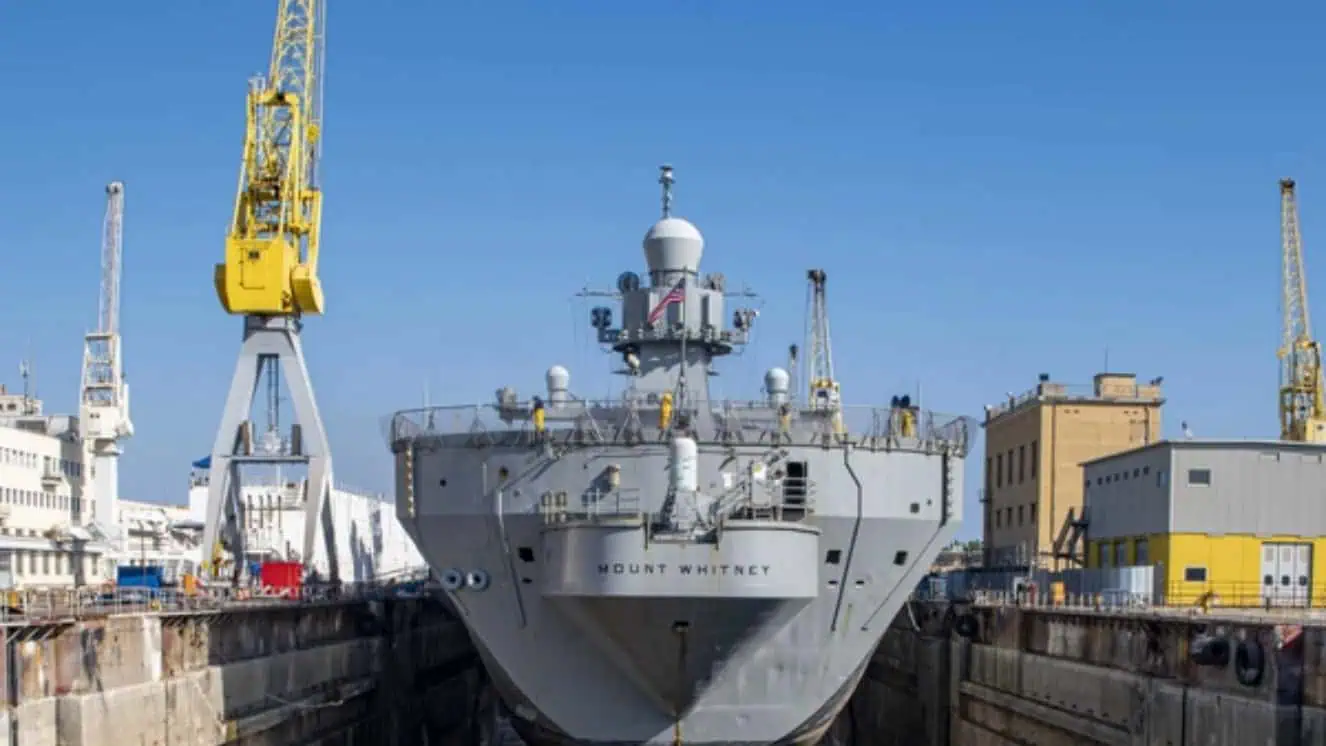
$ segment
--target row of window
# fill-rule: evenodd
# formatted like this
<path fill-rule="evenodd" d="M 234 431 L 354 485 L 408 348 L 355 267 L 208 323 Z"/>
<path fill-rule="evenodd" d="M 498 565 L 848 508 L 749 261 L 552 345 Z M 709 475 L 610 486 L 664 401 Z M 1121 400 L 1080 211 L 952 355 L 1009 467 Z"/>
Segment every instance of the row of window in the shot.
<path fill-rule="evenodd" d="M 1119 567 L 1150 564 L 1148 539 L 1144 537 L 1133 539 L 1101 540 L 1096 547 L 1096 567 Z"/>
<path fill-rule="evenodd" d="M 1126 469 L 1114 474 L 1101 476 L 1094 479 L 1097 486 L 1127 480 L 1131 477 L 1138 478 L 1151 474 L 1149 465 L 1131 469 L 1131 473 Z M 1204 468 L 1196 468 L 1187 470 L 1187 484 L 1191 486 L 1210 486 L 1212 482 L 1212 474 L 1210 469 Z M 1167 475 L 1165 469 L 1156 469 L 1156 485 L 1164 488 L 1167 484 L 1166 479 Z M 1088 478 L 1083 486 L 1090 487 L 1092 483 Z"/>
<path fill-rule="evenodd" d="M 1005 485 L 1021 484 L 1028 480 L 1035 481 L 1037 477 L 1038 451 L 1038 441 L 1034 440 L 1029 443 L 1008 449 L 1005 453 L 998 453 L 986 459 L 986 472 L 987 492 Z"/>
<path fill-rule="evenodd" d="M 55 473 L 57 466 L 60 473 L 70 478 L 82 476 L 82 464 L 61 458 L 46 456 L 16 448 L 0 447 L 0 464 L 17 466 L 36 469 L 40 467 L 48 474 Z"/>
<path fill-rule="evenodd" d="M 41 550 L 0 550 L 0 567 L 8 565 L 15 576 L 34 575 L 73 575 L 77 560 L 72 553 L 63 551 Z M 91 576 L 95 574 L 98 555 L 82 555 L 84 575 Z"/>
<path fill-rule="evenodd" d="M 49 509 L 57 509 L 63 511 L 81 512 L 82 506 L 81 498 L 76 498 L 71 496 L 35 490 L 27 490 L 19 488 L 0 487 L 0 504 Z"/>
<path fill-rule="evenodd" d="M 1037 506 L 1035 502 L 1029 504 L 1016 506 L 1016 526 L 1021 527 L 1028 523 L 1035 524 L 1037 515 Z M 1014 527 L 1014 507 L 1004 507 L 1006 508 L 993 510 L 995 528 Z"/>

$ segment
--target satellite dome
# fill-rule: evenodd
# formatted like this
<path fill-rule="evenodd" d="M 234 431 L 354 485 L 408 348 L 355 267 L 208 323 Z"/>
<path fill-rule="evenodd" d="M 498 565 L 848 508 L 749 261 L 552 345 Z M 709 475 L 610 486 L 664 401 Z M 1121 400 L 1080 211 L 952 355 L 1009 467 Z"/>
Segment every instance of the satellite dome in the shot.
<path fill-rule="evenodd" d="M 665 217 L 654 224 L 646 234 L 643 244 L 647 265 L 651 274 L 680 272 L 697 273 L 704 246 L 703 236 L 693 224 L 681 218 Z"/>

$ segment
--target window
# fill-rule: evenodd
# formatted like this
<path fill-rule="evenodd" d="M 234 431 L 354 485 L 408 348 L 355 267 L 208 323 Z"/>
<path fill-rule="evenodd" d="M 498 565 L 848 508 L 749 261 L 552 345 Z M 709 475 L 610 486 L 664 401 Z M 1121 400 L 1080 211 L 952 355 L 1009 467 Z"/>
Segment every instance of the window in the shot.
<path fill-rule="evenodd" d="M 1030 520 L 1035 523 L 1037 516 L 1037 504 L 1033 503 L 1029 505 Z"/>
<path fill-rule="evenodd" d="M 1025 446 L 1018 446 L 1018 483 L 1020 484 L 1025 481 L 1025 468 L 1026 464 L 1025 460 L 1026 454 L 1026 450 Z"/>
<path fill-rule="evenodd" d="M 1158 469 L 1156 473 L 1156 480 L 1157 486 L 1163 488 L 1168 486 L 1167 475 L 1165 469 Z"/>
<path fill-rule="evenodd" d="M 1209 486 L 1211 483 L 1211 471 L 1208 469 L 1188 469 L 1187 480 L 1189 485 L 1200 486 Z"/>
<path fill-rule="evenodd" d="M 1115 554 L 1114 566 L 1121 567 L 1127 566 L 1127 540 L 1116 541 L 1114 546 Z"/>
<path fill-rule="evenodd" d="M 1002 528 L 1002 511 L 996 510 L 995 512 L 994 510 L 995 528 Z"/>
<path fill-rule="evenodd" d="M 985 466 L 985 488 L 988 498 L 993 486 L 994 473 L 993 472 L 993 459 L 987 456 Z"/>
<path fill-rule="evenodd" d="M 1024 524 L 1024 506 L 1020 505 L 1017 508 L 1018 521 L 1018 525 L 1021 526 Z"/>
<path fill-rule="evenodd" d="M 1038 441 L 1033 440 L 1030 445 L 1030 478 L 1034 481 L 1037 476 L 1038 450 Z"/>
<path fill-rule="evenodd" d="M 1108 567 L 1110 560 L 1110 542 L 1102 542 L 1097 546 L 1098 564 L 1099 567 Z"/>
<path fill-rule="evenodd" d="M 1012 507 L 1005 508 L 1005 521 L 1011 528 L 1012 524 Z"/>
<path fill-rule="evenodd" d="M 1204 567 L 1190 567 L 1185 567 L 1184 574 L 1184 582 L 1206 582 L 1207 576 L 1207 569 Z"/>
<path fill-rule="evenodd" d="M 1003 473 L 1003 459 L 1002 454 L 997 454 L 995 457 L 995 487 L 1002 487 Z"/>
<path fill-rule="evenodd" d="M 1138 538 L 1135 543 L 1135 564 L 1144 566 L 1150 564 L 1149 555 L 1149 546 L 1148 539 L 1144 538 Z"/>

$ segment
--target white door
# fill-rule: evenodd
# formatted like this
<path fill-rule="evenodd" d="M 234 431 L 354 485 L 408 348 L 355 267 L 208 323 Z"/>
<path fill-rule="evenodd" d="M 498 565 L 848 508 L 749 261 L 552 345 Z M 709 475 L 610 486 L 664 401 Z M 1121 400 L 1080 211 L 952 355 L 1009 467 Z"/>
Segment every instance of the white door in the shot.
<path fill-rule="evenodd" d="M 1311 602 L 1312 562 L 1312 545 L 1305 543 L 1265 543 L 1262 552 L 1262 599 L 1275 606 L 1307 607 Z"/>
<path fill-rule="evenodd" d="M 1278 554 L 1276 544 L 1264 543 L 1262 549 L 1261 572 L 1261 597 L 1264 604 L 1269 603 L 1275 605 L 1278 601 L 1278 574 L 1277 570 L 1278 564 Z"/>
<path fill-rule="evenodd" d="M 1311 577 L 1312 547 L 1310 543 L 1292 544 L 1294 550 L 1293 567 L 1293 602 L 1296 607 L 1307 607 L 1311 599 Z"/>
<path fill-rule="evenodd" d="M 1289 606 L 1293 604 L 1294 562 L 1296 554 L 1294 545 L 1288 544 L 1277 544 L 1277 550 L 1278 554 L 1276 572 L 1277 594 L 1278 605 Z"/>

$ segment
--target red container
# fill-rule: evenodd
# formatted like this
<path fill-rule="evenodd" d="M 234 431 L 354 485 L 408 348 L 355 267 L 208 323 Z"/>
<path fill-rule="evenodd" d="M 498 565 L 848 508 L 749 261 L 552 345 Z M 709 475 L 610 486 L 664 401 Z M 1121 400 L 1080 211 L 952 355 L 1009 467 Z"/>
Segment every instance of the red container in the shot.
<path fill-rule="evenodd" d="M 261 587 L 266 591 L 285 596 L 298 596 L 301 588 L 304 569 L 302 563 L 283 561 L 270 561 L 262 563 L 260 570 Z"/>

